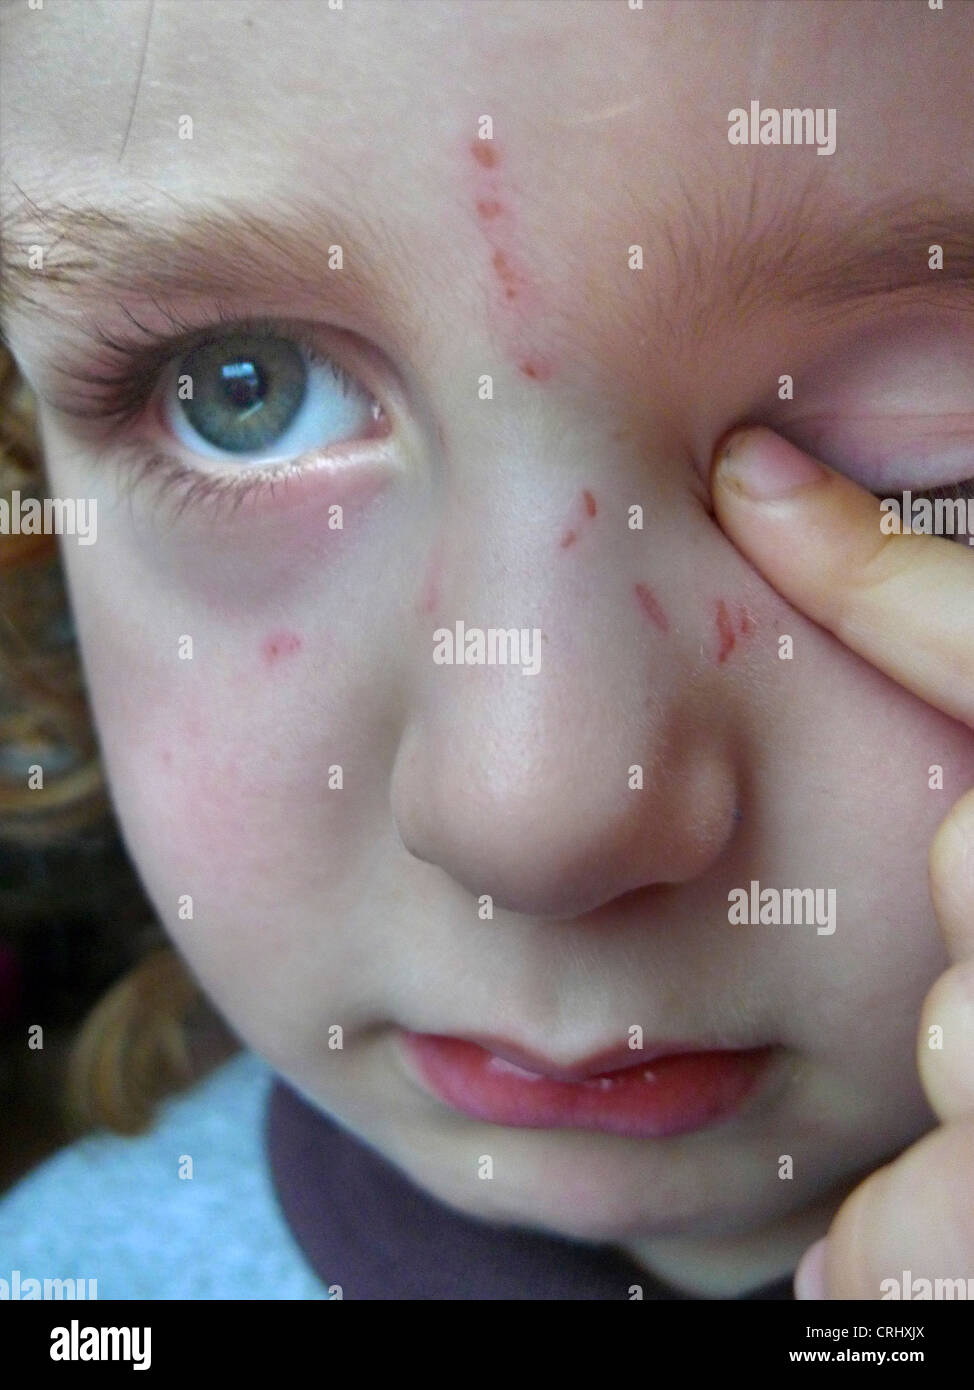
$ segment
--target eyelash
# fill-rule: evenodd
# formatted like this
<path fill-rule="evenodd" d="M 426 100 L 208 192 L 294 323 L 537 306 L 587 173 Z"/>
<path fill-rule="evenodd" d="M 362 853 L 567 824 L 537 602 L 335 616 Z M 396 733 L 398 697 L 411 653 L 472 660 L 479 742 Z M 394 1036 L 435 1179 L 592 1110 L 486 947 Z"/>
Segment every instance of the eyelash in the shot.
<path fill-rule="evenodd" d="M 302 349 L 310 366 L 328 366 L 346 394 L 356 383 L 336 358 L 322 353 L 316 332 L 305 324 L 266 317 L 239 316 L 219 304 L 205 326 L 184 321 L 174 309 L 151 302 L 173 329 L 173 334 L 159 333 L 142 325 L 124 305 L 118 306 L 143 337 L 113 335 L 93 320 L 87 327 L 88 336 L 108 355 L 121 362 L 117 370 L 89 372 L 73 366 L 59 368 L 60 374 L 77 385 L 100 388 L 93 396 L 70 395 L 58 400 L 58 407 L 71 418 L 94 421 L 121 431 L 135 423 L 145 410 L 165 368 L 201 345 L 220 342 L 225 329 L 262 335 L 274 332 Z M 161 501 L 177 495 L 177 514 L 198 503 L 233 510 L 247 498 L 272 492 L 308 468 L 297 464 L 276 462 L 263 469 L 259 464 L 238 473 L 204 472 L 144 441 L 130 440 L 118 443 L 115 456 L 130 493 L 152 482 Z"/>

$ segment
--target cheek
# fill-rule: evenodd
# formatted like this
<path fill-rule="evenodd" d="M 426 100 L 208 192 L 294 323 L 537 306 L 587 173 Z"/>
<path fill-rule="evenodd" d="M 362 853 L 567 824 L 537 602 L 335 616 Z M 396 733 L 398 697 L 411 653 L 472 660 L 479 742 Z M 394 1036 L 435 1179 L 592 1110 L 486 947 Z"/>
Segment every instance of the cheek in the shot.
<path fill-rule="evenodd" d="M 287 821 L 279 812 L 294 774 L 287 757 L 277 750 L 262 711 L 259 690 L 263 671 L 252 680 L 244 707 L 238 682 L 211 679 L 189 696 L 171 689 L 155 698 L 151 714 L 136 719 L 116 695 L 97 700 L 100 721 L 106 726 L 103 743 L 118 814 L 130 847 L 167 922 L 172 921 L 175 895 L 192 891 L 209 898 L 221 917 L 236 912 L 242 897 L 258 892 L 286 867 Z"/>
<path fill-rule="evenodd" d="M 110 648 L 96 639 L 85 647 L 90 687 L 113 798 L 126 841 L 161 918 L 177 938 L 193 943 L 207 922 L 232 930 L 235 948 L 261 956 L 287 942 L 288 902 L 300 903 L 311 873 L 327 874 L 346 852 L 355 794 L 328 788 L 329 765 L 360 756 L 347 720 L 352 701 L 337 681 L 330 687 L 320 674 L 334 664 L 326 633 L 276 625 L 235 633 L 197 622 L 193 660 L 179 661 L 173 646 L 162 659 L 140 640 L 118 634 Z M 190 922 L 179 915 L 180 898 L 191 895 L 195 914 Z"/>
<path fill-rule="evenodd" d="M 837 649 L 837 659 L 819 671 L 802 704 L 807 746 L 786 760 L 804 793 L 797 802 L 787 786 L 779 784 L 776 797 L 779 861 L 795 845 L 807 872 L 802 880 L 837 889 L 836 932 L 819 943 L 802 978 L 809 989 L 828 1001 L 829 1016 L 838 1024 L 836 1035 L 821 1042 L 839 1056 L 847 1046 L 862 1057 L 878 1049 L 876 1067 L 882 1071 L 882 1040 L 897 1039 L 912 1079 L 917 1007 L 948 958 L 931 899 L 928 880 L 929 849 L 937 828 L 974 778 L 974 738 L 966 728 L 914 698 L 867 665 Z"/>
<path fill-rule="evenodd" d="M 307 656 L 307 648 L 286 655 L 276 632 L 241 651 L 252 671 L 245 702 L 237 678 L 209 678 L 191 693 L 170 688 L 156 702 L 149 717 L 136 718 L 118 695 L 107 695 L 98 712 L 112 728 L 104 743 L 115 804 L 128 848 L 159 918 L 203 986 L 242 1038 L 272 1061 L 321 1050 L 320 1031 L 330 1019 L 340 1018 L 350 945 L 342 914 L 335 907 L 356 856 L 354 793 L 328 790 L 328 754 L 297 717 L 299 707 L 313 707 L 318 685 L 285 668 Z M 342 729 L 335 728 L 337 745 L 343 746 Z"/>

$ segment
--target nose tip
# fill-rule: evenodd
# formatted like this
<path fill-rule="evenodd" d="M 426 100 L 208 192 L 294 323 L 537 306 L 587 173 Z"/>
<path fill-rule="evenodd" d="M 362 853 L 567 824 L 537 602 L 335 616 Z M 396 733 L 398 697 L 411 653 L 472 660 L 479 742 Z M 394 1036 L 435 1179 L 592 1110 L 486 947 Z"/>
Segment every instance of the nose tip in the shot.
<path fill-rule="evenodd" d="M 422 739 L 416 738 L 397 766 L 393 799 L 397 829 L 407 852 L 442 869 L 477 899 L 488 894 L 494 907 L 531 918 L 562 920 L 590 913 L 637 889 L 689 881 L 704 873 L 723 850 L 735 827 L 736 788 L 729 767 L 717 757 L 684 758 L 679 768 L 657 776 L 650 786 L 632 789 L 628 765 L 602 751 L 598 776 L 584 756 L 572 764 L 523 760 L 492 765 L 489 758 L 437 757 L 437 773 L 431 777 Z"/>

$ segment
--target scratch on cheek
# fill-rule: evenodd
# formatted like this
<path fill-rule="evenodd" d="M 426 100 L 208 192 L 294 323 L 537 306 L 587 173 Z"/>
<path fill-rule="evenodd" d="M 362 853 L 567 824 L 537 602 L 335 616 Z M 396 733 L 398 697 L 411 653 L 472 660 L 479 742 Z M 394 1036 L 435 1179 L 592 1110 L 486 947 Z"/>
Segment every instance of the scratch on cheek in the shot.
<path fill-rule="evenodd" d="M 597 515 L 597 502 L 592 492 L 587 489 L 582 492 L 582 502 L 586 516 L 591 519 Z M 564 549 L 575 543 L 578 537 L 576 529 L 567 529 L 562 535 L 560 546 Z"/>
<path fill-rule="evenodd" d="M 721 599 L 716 604 L 716 624 L 718 643 L 716 660 L 718 664 L 723 664 L 737 645 L 737 636 L 748 637 L 754 633 L 756 626 L 754 619 L 744 605 L 737 605 L 735 614 L 736 626 L 725 601 Z"/>
<path fill-rule="evenodd" d="M 260 654 L 264 665 L 269 668 L 275 666 L 283 659 L 298 652 L 302 646 L 302 639 L 294 631 L 282 630 L 268 634 L 261 643 Z"/>
<path fill-rule="evenodd" d="M 521 374 L 532 380 L 541 382 L 549 380 L 554 372 L 552 366 L 544 360 L 535 359 L 521 362 L 519 368 Z"/>
<path fill-rule="evenodd" d="M 650 588 L 642 583 L 635 583 L 634 588 L 634 593 L 643 611 L 650 620 L 661 632 L 665 633 L 669 632 L 669 621 L 664 610 Z"/>
<path fill-rule="evenodd" d="M 718 638 L 718 645 L 717 660 L 718 664 L 724 663 L 736 645 L 736 637 L 726 604 L 723 600 L 718 600 L 716 610 L 716 623 Z"/>

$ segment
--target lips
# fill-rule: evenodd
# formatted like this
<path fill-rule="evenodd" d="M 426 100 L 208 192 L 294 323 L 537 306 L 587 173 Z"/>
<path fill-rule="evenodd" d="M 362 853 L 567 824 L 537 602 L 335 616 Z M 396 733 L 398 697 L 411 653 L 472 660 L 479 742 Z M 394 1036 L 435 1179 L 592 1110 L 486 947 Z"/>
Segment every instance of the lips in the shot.
<path fill-rule="evenodd" d="M 591 1054 L 586 1058 L 570 1064 L 560 1065 L 537 1054 L 533 1054 L 506 1040 L 484 1035 L 470 1035 L 452 1040 L 471 1043 L 536 1077 L 543 1077 L 562 1082 L 584 1081 L 643 1066 L 659 1058 L 699 1052 L 703 1050 L 676 1043 L 658 1044 L 651 1048 L 632 1049 L 626 1044 Z"/>
<path fill-rule="evenodd" d="M 636 1138 L 656 1138 L 698 1130 L 732 1115 L 756 1087 L 766 1069 L 774 1049 L 672 1051 L 667 1045 L 633 1051 L 625 1046 L 604 1051 L 568 1066 L 551 1063 L 503 1040 L 460 1038 L 404 1032 L 401 1037 L 408 1070 L 441 1101 L 472 1118 L 514 1127 L 591 1129 Z"/>

